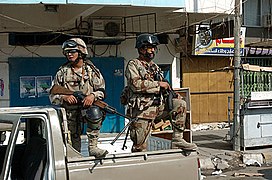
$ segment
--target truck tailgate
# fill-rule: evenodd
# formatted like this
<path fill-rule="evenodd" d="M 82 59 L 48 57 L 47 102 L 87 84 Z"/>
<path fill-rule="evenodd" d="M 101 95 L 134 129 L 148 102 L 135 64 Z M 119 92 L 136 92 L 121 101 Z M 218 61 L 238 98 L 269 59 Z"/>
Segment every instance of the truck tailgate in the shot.
<path fill-rule="evenodd" d="M 196 152 L 192 152 L 189 156 L 184 156 L 181 150 L 176 150 L 172 149 L 170 150 L 151 151 L 136 153 L 122 154 L 108 155 L 105 159 L 97 160 L 91 157 L 75 158 L 68 158 L 68 163 L 69 179 L 75 180 L 80 178 L 80 180 L 84 179 L 115 180 L 134 180 L 145 179 L 143 180 L 152 179 L 163 179 L 172 180 L 183 179 L 189 179 L 191 180 L 198 179 L 198 163 L 197 156 Z"/>

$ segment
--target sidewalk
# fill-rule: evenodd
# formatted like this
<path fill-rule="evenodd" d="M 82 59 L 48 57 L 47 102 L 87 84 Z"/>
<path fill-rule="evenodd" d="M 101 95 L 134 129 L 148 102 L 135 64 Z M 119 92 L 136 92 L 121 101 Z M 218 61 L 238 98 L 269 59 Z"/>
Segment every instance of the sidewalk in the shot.
<path fill-rule="evenodd" d="M 217 170 L 221 170 L 229 168 L 231 169 L 239 167 L 244 167 L 248 165 L 255 165 L 259 166 L 263 164 L 268 163 L 267 164 L 272 162 L 272 146 L 267 147 L 263 147 L 249 148 L 244 151 L 243 152 L 242 148 L 240 152 L 233 151 L 233 144 L 225 140 L 229 130 L 229 128 L 225 128 L 219 129 L 218 128 L 213 130 L 205 130 L 193 131 L 193 142 L 199 146 L 197 151 L 200 159 L 201 168 L 204 169 Z"/>

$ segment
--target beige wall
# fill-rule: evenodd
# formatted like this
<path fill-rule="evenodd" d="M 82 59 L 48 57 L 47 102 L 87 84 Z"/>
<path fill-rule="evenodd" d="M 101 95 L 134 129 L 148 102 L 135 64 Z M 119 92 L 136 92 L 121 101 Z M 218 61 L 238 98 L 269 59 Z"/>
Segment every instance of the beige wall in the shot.
<path fill-rule="evenodd" d="M 2 86 L 0 85 L 0 93 L 2 91 L 3 94 L 2 96 L 1 93 L 0 94 L 0 107 L 8 107 L 9 105 L 9 80 L 7 74 L 8 76 L 8 63 L 6 62 L 0 62 L 0 78 L 4 84 L 4 89 L 2 90 Z"/>

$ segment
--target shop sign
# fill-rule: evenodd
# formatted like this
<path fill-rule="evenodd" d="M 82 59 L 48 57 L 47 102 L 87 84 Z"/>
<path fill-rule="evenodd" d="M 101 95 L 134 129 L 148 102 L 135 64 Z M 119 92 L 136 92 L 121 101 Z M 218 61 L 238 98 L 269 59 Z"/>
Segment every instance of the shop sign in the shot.
<path fill-rule="evenodd" d="M 212 32 L 209 25 L 197 25 L 196 28 L 196 33 L 194 41 L 193 51 L 193 55 L 200 55 L 219 56 L 234 56 L 234 37 L 217 39 L 212 39 Z M 244 56 L 245 36 L 246 27 L 241 27 L 240 38 L 240 56 Z"/>

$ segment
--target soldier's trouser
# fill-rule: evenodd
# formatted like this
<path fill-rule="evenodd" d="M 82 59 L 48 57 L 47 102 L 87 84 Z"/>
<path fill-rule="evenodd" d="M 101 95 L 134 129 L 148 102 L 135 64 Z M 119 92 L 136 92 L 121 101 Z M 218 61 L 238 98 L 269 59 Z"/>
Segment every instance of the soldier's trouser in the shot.
<path fill-rule="evenodd" d="M 185 128 L 186 116 L 186 102 L 180 99 L 173 99 L 173 101 L 174 107 L 169 116 L 172 122 L 173 135 L 172 138 L 172 148 L 177 148 L 185 150 L 193 150 L 197 148 L 196 144 L 192 143 L 186 142 L 183 137 L 183 132 Z"/>
<path fill-rule="evenodd" d="M 183 100 L 182 100 L 180 96 L 177 98 L 173 99 L 173 110 L 167 115 L 171 116 L 169 117 L 172 121 L 172 126 L 177 127 L 172 130 L 175 132 L 175 129 L 177 128 L 181 130 L 182 131 L 184 130 L 186 119 L 186 102 Z M 167 113 L 169 113 L 168 111 Z"/>
<path fill-rule="evenodd" d="M 87 134 L 89 142 L 89 145 L 94 145 L 91 143 L 92 139 L 98 139 L 100 132 L 100 130 L 90 130 Z"/>
<path fill-rule="evenodd" d="M 97 147 L 98 139 L 100 133 L 100 129 L 102 126 L 102 118 L 96 121 L 88 121 L 88 128 L 91 130 L 86 134 L 88 135 L 89 145 L 89 155 L 92 156 L 96 156 L 94 157 L 98 158 L 106 156 L 107 153 L 108 155 L 108 151 L 103 149 L 101 149 Z"/>
<path fill-rule="evenodd" d="M 171 119 L 174 133 L 177 128 L 175 128 L 173 127 L 178 127 L 181 131 L 179 132 L 182 132 L 184 128 L 184 126 L 186 119 L 186 102 L 180 98 L 182 97 L 180 96 L 177 97 L 179 98 L 174 98 L 173 101 L 173 108 L 171 112 L 169 112 L 169 111 L 164 104 L 159 107 L 159 111 L 158 115 L 155 120 L 155 124 L 156 122 L 160 122 L 162 118 L 163 119 L 165 120 L 167 119 Z"/>
<path fill-rule="evenodd" d="M 67 118 L 68 128 L 70 132 L 70 134 L 72 146 L 74 148 L 79 152 L 81 151 L 81 139 L 80 137 L 82 129 L 81 124 L 81 120 L 79 119 L 80 117 L 77 111 L 75 110 L 71 111 L 67 111 Z"/>
<path fill-rule="evenodd" d="M 147 149 L 147 139 L 149 135 L 151 130 L 152 120 L 140 119 L 138 119 L 138 121 L 132 123 L 129 129 L 130 129 L 130 137 L 133 142 L 132 151 L 133 152 L 137 152 L 146 151 Z"/>
<path fill-rule="evenodd" d="M 173 109 L 170 113 L 164 104 L 160 105 L 157 109 L 157 115 L 155 119 L 153 120 L 151 118 L 150 120 L 142 118 L 139 118 L 137 122 L 132 123 L 130 127 L 130 137 L 133 142 L 132 152 L 146 151 L 147 149 L 147 140 L 150 134 L 151 128 L 152 125 L 154 121 L 160 121 L 161 119 L 165 119 L 170 118 L 169 116 L 171 115 L 172 122 L 174 126 L 178 127 L 179 130 L 183 130 L 186 117 L 186 102 L 179 97 L 174 99 L 173 100 Z M 183 133 L 182 131 L 177 131 L 177 128 L 173 128 L 174 133 L 172 134 L 175 135 Z M 183 136 L 178 136 L 181 137 Z"/>

